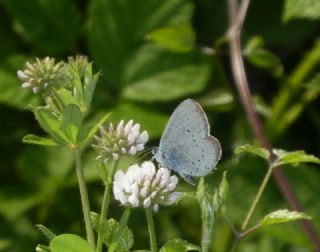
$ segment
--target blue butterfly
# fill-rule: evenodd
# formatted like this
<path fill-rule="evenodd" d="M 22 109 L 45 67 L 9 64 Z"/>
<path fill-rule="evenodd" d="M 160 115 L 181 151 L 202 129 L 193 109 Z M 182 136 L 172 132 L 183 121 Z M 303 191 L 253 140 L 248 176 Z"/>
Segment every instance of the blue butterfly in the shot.
<path fill-rule="evenodd" d="M 222 153 L 219 141 L 214 137 L 210 135 L 210 127 L 206 115 L 200 105 L 192 99 L 188 99 L 180 103 L 171 116 L 167 125 L 161 138 L 159 147 L 155 152 L 154 156 L 158 163 L 162 166 L 175 171 L 190 184 L 194 184 L 191 177 L 200 177 L 205 176 L 211 172 L 215 167 L 220 158 Z"/>

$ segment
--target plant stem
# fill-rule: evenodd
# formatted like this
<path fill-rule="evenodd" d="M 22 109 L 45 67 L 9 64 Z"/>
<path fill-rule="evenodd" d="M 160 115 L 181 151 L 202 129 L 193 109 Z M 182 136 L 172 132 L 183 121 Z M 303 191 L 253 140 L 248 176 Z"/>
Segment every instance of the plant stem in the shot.
<path fill-rule="evenodd" d="M 256 207 L 259 201 L 272 174 L 273 169 L 272 166 L 270 166 L 263 180 L 255 197 L 251 206 L 241 227 L 242 230 L 245 230 L 249 222 Z"/>
<path fill-rule="evenodd" d="M 260 227 L 262 226 L 259 224 L 256 225 L 248 229 L 242 233 L 241 234 L 241 238 L 245 238 L 243 237 L 247 236 L 254 231 Z"/>
<path fill-rule="evenodd" d="M 157 247 L 155 231 L 153 219 L 152 214 L 152 207 L 151 209 L 150 207 L 145 209 L 146 213 L 147 220 L 148 224 L 149 234 L 150 240 L 151 252 L 157 252 Z"/>
<path fill-rule="evenodd" d="M 98 236 L 96 252 L 101 252 L 104 238 L 104 233 L 103 235 L 104 229 L 104 225 L 103 225 L 106 220 L 108 211 L 108 208 L 110 200 L 111 189 L 113 174 L 116 169 L 117 165 L 118 165 L 118 161 L 114 161 L 112 166 L 109 168 L 111 169 L 108 173 L 109 175 L 107 179 L 107 181 L 105 181 L 105 190 L 104 192 L 102 206 L 100 215 L 99 224 Z"/>
<path fill-rule="evenodd" d="M 80 153 L 78 149 L 74 150 L 73 150 L 77 175 L 80 192 L 82 206 L 84 217 L 86 231 L 87 237 L 88 242 L 94 247 L 95 247 L 95 241 L 93 227 L 91 222 L 90 213 L 90 208 L 87 188 L 81 163 Z"/>
<path fill-rule="evenodd" d="M 246 11 L 250 0 L 242 0 L 240 6 L 237 0 L 228 0 L 230 29 L 229 33 L 230 47 L 230 55 L 232 70 L 237 88 L 250 125 L 256 137 L 263 147 L 271 151 L 272 147 L 271 143 L 267 136 L 261 121 L 259 117 L 254 109 L 252 97 L 249 88 L 244 66 L 241 49 L 241 38 L 240 40 L 242 26 L 246 15 Z M 292 208 L 297 211 L 304 212 L 288 180 L 283 172 L 279 167 L 274 167 L 274 175 L 278 186 Z M 301 222 L 305 232 L 313 243 L 316 249 L 320 251 L 320 240 L 315 230 L 309 221 L 303 219 Z M 300 73 L 295 78 L 295 80 L 299 79 Z M 306 72 L 305 70 L 300 72 Z"/>

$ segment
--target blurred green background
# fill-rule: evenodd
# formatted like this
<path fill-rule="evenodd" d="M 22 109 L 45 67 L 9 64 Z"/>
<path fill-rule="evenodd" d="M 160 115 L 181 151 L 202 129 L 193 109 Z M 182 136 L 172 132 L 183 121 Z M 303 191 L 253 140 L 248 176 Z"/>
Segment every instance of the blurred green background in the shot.
<path fill-rule="evenodd" d="M 151 134 L 150 146 L 156 146 L 170 114 L 178 103 L 189 96 L 201 103 L 209 118 L 212 128 L 212 134 L 220 140 L 223 150 L 223 156 L 216 171 L 207 178 L 213 189 L 221 178 L 222 171 L 227 170 L 230 186 L 227 211 L 236 226 L 240 225 L 266 170 L 266 163 L 254 157 L 246 156 L 239 158 L 233 154 L 234 147 L 240 144 L 255 142 L 234 86 L 230 70 L 228 46 L 225 37 L 228 28 L 226 0 L 94 0 L 90 1 L 80 0 L 1 0 L 0 5 L 0 147 L 0 251 L 34 251 L 38 243 L 46 243 L 45 239 L 36 228 L 35 224 L 41 223 L 56 233 L 75 233 L 84 235 L 84 226 L 72 158 L 66 150 L 25 145 L 20 141 L 27 133 L 44 134 L 30 112 L 25 109 L 27 105 L 39 102 L 28 90 L 22 90 L 16 76 L 16 71 L 23 68 L 25 61 L 48 56 L 63 59 L 70 55 L 85 54 L 94 62 L 94 67 L 102 73 L 93 102 L 92 117 L 113 110 L 112 121 L 132 118 Z M 320 60 L 320 1 L 316 0 L 251 0 L 243 32 L 243 43 L 247 72 L 256 107 L 263 120 L 269 136 L 275 147 L 290 150 L 304 149 L 309 153 L 320 157 L 320 119 L 318 94 L 320 90 L 319 64 Z M 178 206 L 168 208 L 162 207 L 155 218 L 160 245 L 170 238 L 180 237 L 199 245 L 201 231 L 200 212 L 196 202 L 183 199 Z M 238 251 L 311 251 L 311 245 L 298 223 L 291 223 L 262 229 L 243 241 Z M 314 225 L 320 236 L 319 168 L 310 164 L 299 167 L 285 167 L 285 171 L 307 214 L 312 215 Z M 89 183 L 89 192 L 93 211 L 99 211 L 103 189 L 95 164 L 93 150 L 88 150 L 85 156 L 86 173 Z M 272 180 L 254 216 L 255 220 L 273 210 L 289 206 Z M 144 211 L 135 210 L 129 224 L 134 232 L 136 242 L 133 249 L 147 249 L 149 244 Z M 227 251 L 233 241 L 232 232 L 222 221 L 218 221 L 215 229 L 213 252 Z M 121 212 L 115 201 L 110 209 L 112 217 L 119 218 Z M 181 189 L 191 191 L 194 187 L 182 184 Z"/>

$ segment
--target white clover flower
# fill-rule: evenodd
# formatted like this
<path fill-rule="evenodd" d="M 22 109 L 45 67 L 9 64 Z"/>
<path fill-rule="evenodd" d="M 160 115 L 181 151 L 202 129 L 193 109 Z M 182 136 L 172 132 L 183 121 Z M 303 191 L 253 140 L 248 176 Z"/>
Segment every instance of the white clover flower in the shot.
<path fill-rule="evenodd" d="M 182 197 L 182 192 L 174 192 L 174 191 L 178 183 L 178 179 L 176 175 L 170 176 L 170 171 L 166 168 L 160 167 L 157 171 L 153 162 L 149 161 L 144 161 L 141 166 L 135 164 L 130 166 L 126 173 L 120 170 L 116 172 L 114 179 L 113 188 L 114 197 L 124 206 L 149 208 L 151 206 L 156 213 L 159 209 L 159 205 L 164 205 L 168 206 L 173 204 Z"/>
<path fill-rule="evenodd" d="M 38 93 L 41 91 L 45 90 L 49 87 L 61 85 L 67 81 L 68 77 L 65 71 L 65 65 L 63 62 L 55 63 L 55 59 L 47 57 L 43 59 L 36 58 L 36 62 L 32 63 L 26 61 L 26 69 L 17 71 L 17 75 L 20 80 L 23 81 L 22 88 L 31 88 L 34 93 Z"/>
<path fill-rule="evenodd" d="M 121 155 L 127 154 L 130 155 L 134 155 L 143 150 L 145 144 L 148 140 L 148 135 L 147 131 L 140 132 L 140 124 L 134 124 L 133 120 L 131 120 L 125 125 L 122 119 L 115 129 L 110 122 L 108 129 L 107 126 L 101 126 L 100 129 L 99 134 L 95 135 L 96 144 L 92 145 L 94 149 L 98 152 L 97 160 L 101 160 L 105 162 L 109 161 L 110 159 L 117 160 L 119 159 Z"/>

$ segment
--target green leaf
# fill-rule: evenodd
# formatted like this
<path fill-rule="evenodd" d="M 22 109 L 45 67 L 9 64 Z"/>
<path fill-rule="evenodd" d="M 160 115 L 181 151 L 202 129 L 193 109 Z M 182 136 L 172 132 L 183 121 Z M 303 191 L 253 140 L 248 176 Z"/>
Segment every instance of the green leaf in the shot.
<path fill-rule="evenodd" d="M 226 175 L 228 174 L 226 173 L 228 172 L 224 171 L 222 180 L 221 181 L 218 190 L 218 199 L 219 199 L 217 203 L 219 204 L 214 208 L 218 209 L 222 207 L 227 197 L 229 189 L 229 186 Z"/>
<path fill-rule="evenodd" d="M 247 48 L 244 51 L 244 55 L 246 59 L 247 60 L 252 64 L 260 68 L 268 70 L 272 72 L 275 76 L 279 76 L 281 75 L 283 71 L 283 67 L 279 58 L 270 51 L 267 50 L 262 48 L 254 48 L 255 45 L 249 44 Z"/>
<path fill-rule="evenodd" d="M 260 115 L 265 117 L 268 118 L 272 115 L 272 110 L 268 104 L 266 104 L 266 103 L 261 96 L 254 95 L 256 96 L 253 97 L 254 107 L 255 109 Z"/>
<path fill-rule="evenodd" d="M 316 75 L 307 83 L 305 85 L 307 88 L 312 89 L 318 92 L 319 94 L 320 90 L 320 73 L 316 73 L 318 74 L 314 74 Z"/>
<path fill-rule="evenodd" d="M 73 95 L 71 91 L 64 88 L 62 88 L 57 91 L 57 92 L 64 104 L 66 105 L 70 104 L 74 104 L 81 105 L 79 104 L 78 104 L 78 100 Z"/>
<path fill-rule="evenodd" d="M 31 134 L 25 135 L 22 141 L 25 143 L 40 145 L 47 146 L 56 146 L 58 145 L 57 142 L 56 142 L 50 138 L 41 137 Z"/>
<path fill-rule="evenodd" d="M 92 247 L 86 240 L 79 236 L 72 234 L 64 234 L 57 236 L 52 240 L 50 242 L 50 248 L 51 252 L 94 252 L 94 250 Z"/>
<path fill-rule="evenodd" d="M 24 185 L 29 185 L 35 188 L 43 193 L 48 193 L 49 195 L 60 189 L 68 183 L 74 179 L 67 176 L 73 171 L 74 167 L 74 159 L 72 153 L 61 147 L 41 148 L 38 146 L 33 145 L 28 147 L 18 158 L 16 164 L 19 175 L 20 180 L 23 181 Z M 73 182 L 76 184 L 76 181 Z"/>
<path fill-rule="evenodd" d="M 190 24 L 180 24 L 175 26 L 164 27 L 153 31 L 147 34 L 147 39 L 163 47 L 173 51 L 180 52 L 188 52 L 192 50 L 194 46 L 195 42 L 195 35 L 193 30 Z"/>
<path fill-rule="evenodd" d="M 246 44 L 244 49 L 244 53 L 250 53 L 256 50 L 257 49 L 262 48 L 264 45 L 264 41 L 262 37 L 260 36 L 254 36 L 250 38 Z"/>
<path fill-rule="evenodd" d="M 21 39 L 32 44 L 32 47 L 42 52 L 46 52 L 52 54 L 60 54 L 71 48 L 81 31 L 80 18 L 80 14 L 74 1 L 70 0 L 58 0 L 52 1 L 48 0 L 36 1 L 30 1 L 18 0 L 14 1 L 8 0 L 4 0 L 2 3 L 9 14 L 10 14 L 13 21 L 13 27 L 15 31 L 19 35 Z"/>
<path fill-rule="evenodd" d="M 116 220 L 112 219 L 108 219 L 110 220 L 105 220 L 103 223 L 103 230 L 104 238 L 103 236 L 104 243 L 108 246 L 112 245 L 114 239 L 117 231 L 119 227 L 119 223 Z M 119 238 L 119 244 L 117 250 L 129 250 L 133 247 L 134 239 L 133 232 L 126 226 L 121 234 Z M 99 230 L 99 218 L 100 218 L 98 214 L 91 212 L 91 217 L 94 229 L 97 231 Z"/>
<path fill-rule="evenodd" d="M 64 133 L 60 129 L 60 122 L 58 118 L 51 113 L 51 112 L 44 108 L 37 108 L 34 112 L 36 118 L 43 130 L 44 130 L 56 141 L 60 144 L 64 144 L 68 143 L 68 139 Z"/>
<path fill-rule="evenodd" d="M 172 239 L 174 240 L 169 240 L 166 244 L 161 247 L 160 252 L 178 252 L 195 251 L 200 251 L 200 247 L 193 244 L 191 244 L 184 240 L 178 239 Z"/>
<path fill-rule="evenodd" d="M 281 209 L 283 210 L 278 210 L 271 213 L 267 215 L 261 220 L 260 220 L 259 224 L 263 226 L 281 223 L 293 221 L 301 219 L 311 219 L 311 217 L 306 214 L 301 212 L 291 211 L 290 211 L 286 209 Z"/>
<path fill-rule="evenodd" d="M 91 104 L 95 89 L 97 83 L 100 75 L 99 73 L 93 75 L 92 70 L 92 64 L 90 64 L 86 67 L 83 80 L 83 92 L 85 107 L 86 111 L 88 111 Z"/>
<path fill-rule="evenodd" d="M 273 166 L 277 166 L 287 164 L 296 164 L 309 162 L 314 163 L 320 164 L 320 159 L 314 156 L 315 155 L 306 154 L 305 151 L 301 150 L 290 152 L 284 151 L 286 150 L 277 149 L 273 149 L 273 153 L 277 156 L 277 159 L 274 161 Z"/>
<path fill-rule="evenodd" d="M 205 183 L 203 178 L 201 178 L 198 184 L 196 195 L 196 197 L 199 203 L 203 201 L 205 194 Z"/>
<path fill-rule="evenodd" d="M 112 113 L 108 113 L 106 114 L 96 122 L 93 123 L 93 126 L 87 127 L 82 127 L 80 130 L 78 138 L 78 143 L 81 144 L 85 145 L 86 144 L 92 139 L 95 133 L 96 133 L 100 126 L 104 124 L 109 118 L 111 114 Z"/>
<path fill-rule="evenodd" d="M 233 94 L 230 90 L 224 89 L 218 89 L 207 93 L 206 95 L 198 99 L 199 102 L 204 108 L 209 109 L 220 111 L 228 111 L 233 108 L 234 104 L 234 98 Z"/>
<path fill-rule="evenodd" d="M 270 155 L 269 151 L 268 150 L 264 148 L 258 147 L 251 145 L 248 144 L 244 145 L 236 147 L 235 152 L 235 154 L 240 154 L 244 152 L 247 153 L 253 154 L 263 158 L 263 159 L 268 160 Z"/>
<path fill-rule="evenodd" d="M 116 89 L 119 89 L 125 85 L 134 81 L 126 78 L 127 66 L 130 58 L 138 53 L 138 51 L 146 42 L 144 41 L 145 35 L 160 27 L 165 27 L 190 22 L 192 17 L 192 6 L 191 1 L 181 0 L 156 0 L 146 3 L 145 0 L 125 1 L 120 2 L 117 0 L 96 0 L 90 2 L 89 29 L 89 47 L 95 61 L 104 74 L 104 78 Z M 158 67 L 154 64 L 161 59 L 153 57 L 152 61 L 146 62 L 146 65 L 154 68 Z M 142 57 L 147 55 L 139 55 Z"/>
<path fill-rule="evenodd" d="M 56 234 L 55 234 L 50 230 L 44 226 L 40 224 L 36 225 L 42 233 L 43 234 L 50 240 L 54 239 L 56 236 Z"/>
<path fill-rule="evenodd" d="M 61 125 L 61 129 L 68 138 L 70 142 L 74 144 L 77 143 L 78 132 L 79 132 L 83 119 L 83 117 L 79 107 L 77 105 L 73 104 L 69 104 L 63 109 Z"/>
<path fill-rule="evenodd" d="M 320 19 L 320 2 L 317 0 L 285 0 L 285 6 L 283 14 L 283 19 L 286 21 L 297 18 Z"/>
<path fill-rule="evenodd" d="M 186 54 L 182 54 L 167 52 L 150 45 L 142 48 L 129 62 L 127 66 L 127 78 L 126 82 L 128 85 L 123 89 L 122 94 L 123 97 L 131 100 L 147 102 L 162 101 L 168 101 L 177 99 L 191 94 L 198 93 L 204 89 L 210 76 L 211 68 L 207 58 L 197 52 Z"/>

